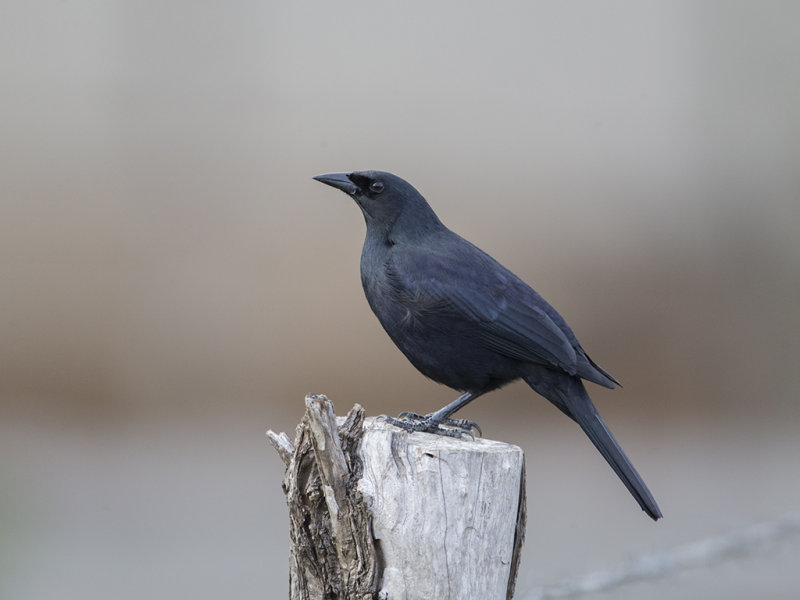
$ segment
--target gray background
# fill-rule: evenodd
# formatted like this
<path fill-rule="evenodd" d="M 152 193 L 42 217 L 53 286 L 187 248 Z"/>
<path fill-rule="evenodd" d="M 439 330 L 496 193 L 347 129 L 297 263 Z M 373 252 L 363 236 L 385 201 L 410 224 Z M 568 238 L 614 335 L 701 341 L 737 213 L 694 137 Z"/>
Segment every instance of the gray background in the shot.
<path fill-rule="evenodd" d="M 596 403 L 660 502 L 666 519 L 655 525 L 645 517 L 578 429 L 523 384 L 484 397 L 462 413 L 481 422 L 487 437 L 518 443 L 527 455 L 529 523 L 519 596 L 536 583 L 551 582 L 799 509 L 800 267 L 800 5 L 792 2 L 243 2 L 184 2 L 4 2 L 0 10 L 0 596 L 7 598 L 286 598 L 288 541 L 280 462 L 263 437 L 267 428 L 292 432 L 307 392 L 327 393 L 342 414 L 357 401 L 371 414 L 435 410 L 455 394 L 422 378 L 390 343 L 365 304 L 357 270 L 364 220 L 348 198 L 309 179 L 321 171 L 388 169 L 414 182 L 448 224 L 527 279 L 568 319 L 591 355 L 625 384 L 621 391 L 591 390 Z M 613 598 L 798 598 L 800 542 L 783 542 L 769 553 L 622 589 Z"/>

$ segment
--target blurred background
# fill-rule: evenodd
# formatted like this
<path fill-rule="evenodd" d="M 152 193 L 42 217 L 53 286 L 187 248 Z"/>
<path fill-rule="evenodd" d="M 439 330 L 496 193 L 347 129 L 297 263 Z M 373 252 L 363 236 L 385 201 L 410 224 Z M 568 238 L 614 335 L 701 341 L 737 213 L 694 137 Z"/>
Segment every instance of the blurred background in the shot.
<path fill-rule="evenodd" d="M 0 18 L 0 597 L 12 599 L 93 598 L 281 598 L 287 596 L 287 513 L 281 489 L 282 465 L 263 435 L 267 428 L 293 433 L 307 392 L 328 394 L 342 414 L 358 401 L 372 414 L 435 410 L 455 395 L 418 375 L 386 337 L 364 300 L 357 268 L 365 223 L 351 199 L 310 179 L 323 171 L 387 169 L 409 180 L 427 197 L 443 221 L 526 279 L 566 317 L 590 354 L 625 384 L 613 393 L 592 385 L 595 402 L 661 504 L 666 519 L 656 525 L 646 518 L 578 428 L 522 384 L 480 399 L 461 415 L 481 422 L 485 436 L 519 444 L 527 455 L 529 520 L 518 598 L 535 586 L 800 510 L 800 36 L 800 4 L 789 2 L 245 2 L 86 2 L 2 3 Z M 618 590 L 613 598 L 800 598 L 800 542 L 788 540 L 767 553 Z"/>

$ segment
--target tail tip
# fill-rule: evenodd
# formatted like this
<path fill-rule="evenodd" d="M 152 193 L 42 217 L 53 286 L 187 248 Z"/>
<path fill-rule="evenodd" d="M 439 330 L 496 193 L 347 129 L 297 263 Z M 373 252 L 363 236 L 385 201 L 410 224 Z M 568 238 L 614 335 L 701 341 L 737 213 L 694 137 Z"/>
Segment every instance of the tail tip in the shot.
<path fill-rule="evenodd" d="M 643 511 L 654 521 L 656 522 L 664 517 L 659 507 L 655 503 L 651 506 L 643 507 Z"/>

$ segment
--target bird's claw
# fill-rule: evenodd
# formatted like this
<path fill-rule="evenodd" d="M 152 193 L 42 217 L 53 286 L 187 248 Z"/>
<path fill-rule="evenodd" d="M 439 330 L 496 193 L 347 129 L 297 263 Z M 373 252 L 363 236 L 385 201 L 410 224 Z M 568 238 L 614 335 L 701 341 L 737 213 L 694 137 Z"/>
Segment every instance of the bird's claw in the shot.
<path fill-rule="evenodd" d="M 434 419 L 432 414 L 422 415 L 407 411 L 399 413 L 398 418 L 389 417 L 385 415 L 381 416 L 385 421 L 410 433 L 419 431 L 458 438 L 465 434 L 474 439 L 476 430 L 479 436 L 483 434 L 476 422 L 465 419 L 450 419 L 438 420 Z"/>
<path fill-rule="evenodd" d="M 448 419 L 443 422 L 449 426 L 457 428 L 470 435 L 474 438 L 473 431 L 477 431 L 478 436 L 482 438 L 482 431 L 478 424 L 472 420 L 462 419 Z"/>

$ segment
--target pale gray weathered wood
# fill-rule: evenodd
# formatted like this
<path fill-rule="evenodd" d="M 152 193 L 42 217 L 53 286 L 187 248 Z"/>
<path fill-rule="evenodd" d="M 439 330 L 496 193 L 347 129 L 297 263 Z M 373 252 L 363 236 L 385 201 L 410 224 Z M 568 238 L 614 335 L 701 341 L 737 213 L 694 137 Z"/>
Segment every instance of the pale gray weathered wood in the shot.
<path fill-rule="evenodd" d="M 306 402 L 307 409 L 293 445 L 285 434 L 267 433 L 288 468 L 283 482 L 290 514 L 290 600 L 356 599 L 407 600 L 508 600 L 513 594 L 525 522 L 524 461 L 519 447 L 483 439 L 457 439 L 422 433 L 407 433 L 379 419 L 364 419 L 364 410 L 357 405 L 337 426 L 331 403 L 323 396 L 308 396 Z"/>
<path fill-rule="evenodd" d="M 506 600 L 509 589 L 519 511 L 523 456 L 519 447 L 484 439 L 466 440 L 421 433 L 408 434 L 379 419 L 367 419 L 361 449 L 364 471 L 358 486 L 369 504 L 373 522 L 373 531 L 384 565 L 381 588 L 388 598 Z"/>

